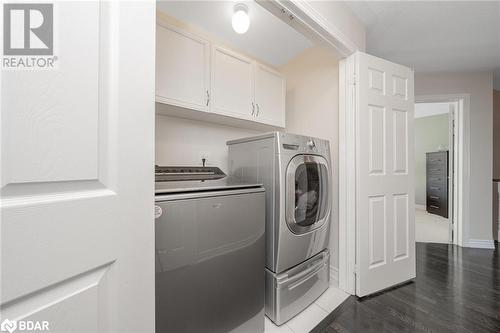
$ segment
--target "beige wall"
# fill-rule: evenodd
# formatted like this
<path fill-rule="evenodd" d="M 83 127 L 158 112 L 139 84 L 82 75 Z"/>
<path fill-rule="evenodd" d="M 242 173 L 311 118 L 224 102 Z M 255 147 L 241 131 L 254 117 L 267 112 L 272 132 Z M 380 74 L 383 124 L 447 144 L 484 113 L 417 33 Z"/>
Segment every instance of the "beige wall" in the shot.
<path fill-rule="evenodd" d="M 491 226 L 492 216 L 492 192 L 493 136 L 492 126 L 493 116 L 493 98 L 492 94 L 493 88 L 493 77 L 491 72 L 455 72 L 451 73 L 415 73 L 415 96 L 424 95 L 457 94 L 465 93 L 471 95 L 470 116 L 470 213 L 469 219 L 470 223 L 469 239 L 492 239 L 492 230 Z"/>
<path fill-rule="evenodd" d="M 286 132 L 305 135 L 327 139 L 330 143 L 333 175 L 332 179 L 333 195 L 332 218 L 330 248 L 333 267 L 338 267 L 338 85 L 339 81 L 338 66 L 338 57 L 332 52 L 319 47 L 307 50 L 293 59 L 281 68 L 287 80 L 286 113 Z"/>
<path fill-rule="evenodd" d="M 500 91 L 496 90 L 493 90 L 493 108 L 494 112 L 493 119 L 493 178 L 500 179 Z"/>

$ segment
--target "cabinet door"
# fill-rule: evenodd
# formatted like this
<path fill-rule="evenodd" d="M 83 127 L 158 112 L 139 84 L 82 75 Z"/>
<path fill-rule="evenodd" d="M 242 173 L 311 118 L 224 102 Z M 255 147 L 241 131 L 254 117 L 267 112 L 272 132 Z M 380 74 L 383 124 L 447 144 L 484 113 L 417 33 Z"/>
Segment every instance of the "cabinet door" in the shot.
<path fill-rule="evenodd" d="M 162 22 L 158 22 L 156 34 L 156 101 L 159 102 L 204 111 L 208 111 L 209 87 L 209 57 L 210 47 L 209 42 L 191 34 L 178 29 Z"/>
<path fill-rule="evenodd" d="M 284 77 L 279 73 L 271 69 L 260 64 L 256 64 L 256 75 L 255 92 L 256 110 L 255 114 L 259 122 L 281 127 L 285 127 L 285 102 L 286 86 Z"/>
<path fill-rule="evenodd" d="M 230 51 L 215 45 L 212 50 L 212 80 L 211 84 L 212 90 L 211 112 L 243 119 L 253 119 L 254 107 L 254 83 L 253 62 L 249 59 Z"/>

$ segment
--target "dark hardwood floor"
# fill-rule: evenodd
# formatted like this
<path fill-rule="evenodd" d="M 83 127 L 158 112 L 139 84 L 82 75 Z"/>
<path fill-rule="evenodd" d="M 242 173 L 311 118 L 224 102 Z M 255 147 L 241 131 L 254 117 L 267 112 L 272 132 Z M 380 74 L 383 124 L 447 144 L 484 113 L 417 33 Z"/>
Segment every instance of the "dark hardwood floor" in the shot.
<path fill-rule="evenodd" d="M 361 299 L 352 296 L 320 323 L 312 332 L 471 332 L 475 333 L 488 332 L 500 332 L 500 257 L 498 253 L 498 242 L 495 250 L 471 249 L 442 244 L 428 243 L 417 243 L 417 277 L 414 281 L 372 296 Z"/>

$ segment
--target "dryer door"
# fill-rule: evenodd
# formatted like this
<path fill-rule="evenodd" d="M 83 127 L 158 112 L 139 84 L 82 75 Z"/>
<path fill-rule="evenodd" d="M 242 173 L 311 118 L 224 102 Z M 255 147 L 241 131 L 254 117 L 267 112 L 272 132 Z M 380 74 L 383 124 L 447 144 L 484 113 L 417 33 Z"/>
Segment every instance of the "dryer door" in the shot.
<path fill-rule="evenodd" d="M 288 227 L 293 233 L 298 234 L 305 233 L 320 227 L 328 220 L 331 208 L 330 191 L 329 167 L 325 158 L 315 155 L 296 155 L 290 162 L 287 169 L 286 182 L 286 219 Z"/>

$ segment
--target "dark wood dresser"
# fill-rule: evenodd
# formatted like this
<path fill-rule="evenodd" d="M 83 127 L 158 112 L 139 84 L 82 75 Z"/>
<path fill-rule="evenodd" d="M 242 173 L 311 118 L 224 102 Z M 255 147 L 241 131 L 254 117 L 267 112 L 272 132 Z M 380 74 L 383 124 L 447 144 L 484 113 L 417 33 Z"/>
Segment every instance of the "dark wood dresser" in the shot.
<path fill-rule="evenodd" d="M 448 165 L 448 151 L 441 151 L 437 152 L 430 152 L 426 154 L 426 163 L 427 193 L 426 202 L 427 212 L 448 218 Z"/>

